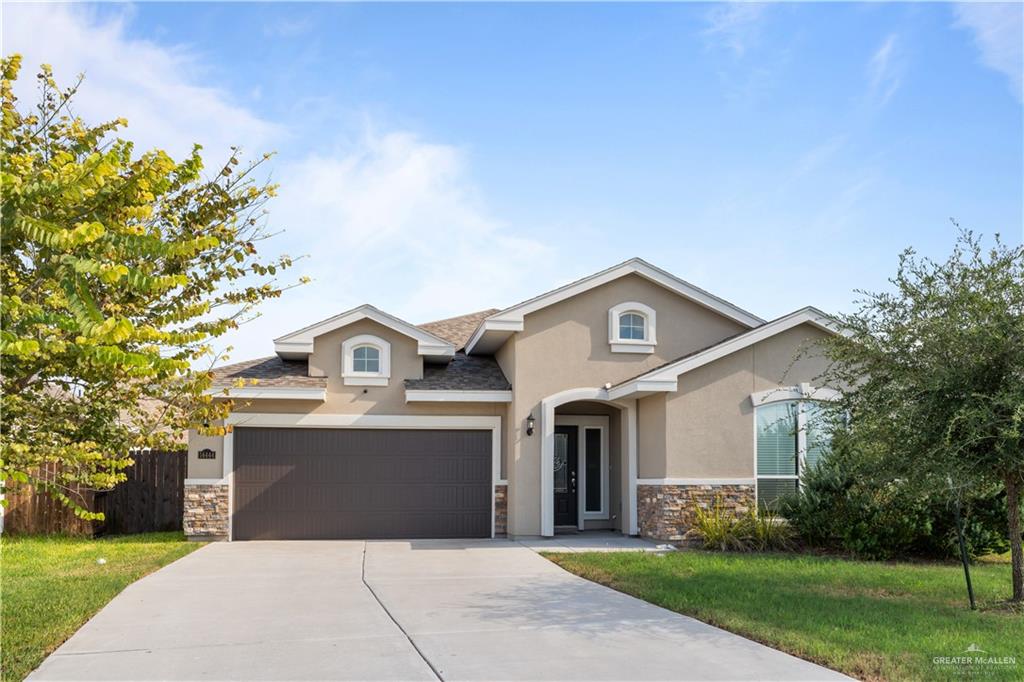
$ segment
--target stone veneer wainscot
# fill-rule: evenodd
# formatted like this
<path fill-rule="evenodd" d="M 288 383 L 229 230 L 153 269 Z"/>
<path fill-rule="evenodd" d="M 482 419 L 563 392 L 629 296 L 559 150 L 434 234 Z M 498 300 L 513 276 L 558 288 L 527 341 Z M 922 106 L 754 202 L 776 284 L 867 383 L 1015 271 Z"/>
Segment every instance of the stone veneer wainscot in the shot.
<path fill-rule="evenodd" d="M 495 515 L 494 530 L 495 535 L 503 535 L 507 534 L 507 485 L 495 485 L 494 494 Z"/>
<path fill-rule="evenodd" d="M 185 535 L 191 539 L 202 540 L 227 540 L 229 533 L 229 487 L 225 484 L 186 484 L 184 494 L 184 509 L 183 526 Z"/>
<path fill-rule="evenodd" d="M 719 485 L 715 484 L 683 485 L 654 485 L 645 484 L 637 486 L 639 532 L 644 537 L 676 543 L 690 543 L 698 540 L 694 529 L 696 508 L 710 509 L 719 498 L 724 508 L 738 515 L 746 513 L 755 505 L 755 488 L 753 484 L 739 484 Z"/>

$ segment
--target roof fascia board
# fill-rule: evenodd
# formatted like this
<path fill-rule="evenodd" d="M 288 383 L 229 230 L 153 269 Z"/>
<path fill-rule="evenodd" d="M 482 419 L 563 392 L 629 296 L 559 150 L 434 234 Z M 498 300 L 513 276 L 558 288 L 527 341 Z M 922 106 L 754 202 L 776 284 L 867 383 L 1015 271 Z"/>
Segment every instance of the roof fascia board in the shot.
<path fill-rule="evenodd" d="M 317 400 L 322 402 L 326 400 L 326 388 L 270 387 L 226 387 L 218 388 L 207 389 L 204 393 L 215 397 L 251 399 L 280 399 L 303 400 Z"/>
<path fill-rule="evenodd" d="M 512 390 L 428 390 L 406 389 L 406 402 L 472 402 L 507 403 L 512 401 Z"/>
<path fill-rule="evenodd" d="M 275 339 L 275 351 L 279 353 L 313 353 L 313 341 L 316 337 L 343 327 L 363 319 L 370 319 L 418 341 L 418 355 L 451 357 L 455 352 L 454 345 L 407 322 L 382 311 L 371 305 L 366 304 Z"/>

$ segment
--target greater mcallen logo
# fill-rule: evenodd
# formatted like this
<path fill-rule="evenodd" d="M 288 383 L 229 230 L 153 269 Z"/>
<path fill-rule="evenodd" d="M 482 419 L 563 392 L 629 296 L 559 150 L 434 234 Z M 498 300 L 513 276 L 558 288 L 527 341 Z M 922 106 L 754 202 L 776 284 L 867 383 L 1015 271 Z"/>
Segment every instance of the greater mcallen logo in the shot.
<path fill-rule="evenodd" d="M 937 666 L 948 666 L 960 668 L 960 672 L 967 674 L 978 673 L 985 671 L 991 671 L 995 668 L 1003 668 L 1017 665 L 1016 656 L 996 656 L 990 655 L 975 643 L 971 643 L 959 656 L 937 656 L 933 658 L 933 664 Z"/>

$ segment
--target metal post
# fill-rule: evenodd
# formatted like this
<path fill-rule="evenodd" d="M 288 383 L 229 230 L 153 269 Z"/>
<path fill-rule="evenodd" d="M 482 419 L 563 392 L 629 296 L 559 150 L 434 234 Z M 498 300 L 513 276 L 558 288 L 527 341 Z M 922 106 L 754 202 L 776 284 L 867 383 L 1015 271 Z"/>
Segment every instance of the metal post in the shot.
<path fill-rule="evenodd" d="M 964 535 L 963 524 L 961 514 L 959 496 L 954 497 L 954 512 L 961 558 L 964 570 L 966 583 L 971 609 L 976 611 L 976 604 L 970 575 L 968 555 Z"/>

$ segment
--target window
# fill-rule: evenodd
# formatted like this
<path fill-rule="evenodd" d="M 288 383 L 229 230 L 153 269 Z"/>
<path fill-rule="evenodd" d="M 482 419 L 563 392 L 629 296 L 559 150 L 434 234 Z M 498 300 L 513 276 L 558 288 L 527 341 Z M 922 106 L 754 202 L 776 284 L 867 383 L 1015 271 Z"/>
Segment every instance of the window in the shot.
<path fill-rule="evenodd" d="M 378 373 L 380 364 L 380 350 L 372 346 L 361 346 L 354 349 L 353 358 L 353 368 L 355 372 L 365 372 Z"/>
<path fill-rule="evenodd" d="M 638 302 L 624 302 L 612 307 L 609 311 L 609 342 L 612 352 L 619 353 L 652 353 L 656 344 L 656 313 L 653 308 Z"/>
<path fill-rule="evenodd" d="M 757 492 L 759 506 L 772 506 L 780 497 L 799 491 L 802 473 L 820 461 L 830 446 L 830 435 L 824 424 L 824 412 L 819 404 L 808 401 L 787 400 L 761 406 L 756 408 L 756 446 Z"/>
<path fill-rule="evenodd" d="M 602 457 L 602 430 L 598 428 L 584 428 L 584 433 L 585 491 L 585 503 L 584 508 L 586 512 L 602 513 L 603 509 L 603 492 L 602 487 L 605 483 L 602 474 L 602 467 L 604 463 Z"/>
<path fill-rule="evenodd" d="M 342 345 L 342 376 L 346 385 L 367 386 L 388 386 L 390 375 L 390 343 L 382 338 L 367 334 L 363 334 L 345 340 Z"/>
<path fill-rule="evenodd" d="M 635 313 L 627 313 L 619 316 L 619 335 L 621 339 L 644 340 L 646 326 L 644 317 Z"/>

